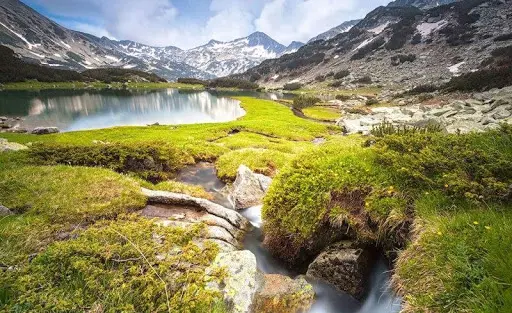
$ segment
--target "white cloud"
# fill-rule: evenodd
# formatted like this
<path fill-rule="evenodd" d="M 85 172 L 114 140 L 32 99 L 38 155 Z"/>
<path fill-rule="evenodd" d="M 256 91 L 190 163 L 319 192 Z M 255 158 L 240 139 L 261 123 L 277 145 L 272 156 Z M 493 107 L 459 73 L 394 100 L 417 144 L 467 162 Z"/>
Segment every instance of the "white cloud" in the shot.
<path fill-rule="evenodd" d="M 361 17 L 375 7 L 389 2 L 389 0 L 371 0 L 367 1 L 351 0 L 194 0 L 194 6 L 202 6 L 200 18 L 190 11 L 195 7 L 179 0 L 26 0 L 28 4 L 36 3 L 54 15 L 61 17 L 65 26 L 100 36 L 106 35 L 120 39 L 127 39 L 158 46 L 174 45 L 183 48 L 189 48 L 203 44 L 212 39 L 226 41 L 246 36 L 255 31 L 262 31 L 283 44 L 288 44 L 294 40 L 306 41 L 324 31 L 345 21 Z M 70 22 L 70 18 L 77 20 Z"/>

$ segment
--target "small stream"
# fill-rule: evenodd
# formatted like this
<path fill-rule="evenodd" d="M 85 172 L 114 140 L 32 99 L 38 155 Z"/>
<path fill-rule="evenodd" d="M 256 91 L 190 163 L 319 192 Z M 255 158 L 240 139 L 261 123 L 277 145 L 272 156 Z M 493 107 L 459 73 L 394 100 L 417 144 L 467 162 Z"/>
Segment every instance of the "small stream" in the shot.
<path fill-rule="evenodd" d="M 401 299 L 395 296 L 390 289 L 389 285 L 390 279 L 389 269 L 383 257 L 374 264 L 369 283 L 370 289 L 365 299 L 361 303 L 347 294 L 339 291 L 329 284 L 322 281 L 308 280 L 313 285 L 316 295 L 316 300 L 308 313 L 398 313 L 401 308 Z M 250 251 L 256 256 L 258 267 L 265 274 L 279 274 L 293 277 L 302 273 L 295 273 L 287 268 L 278 260 L 271 255 L 262 245 L 263 235 L 261 229 L 262 223 L 261 210 L 262 206 L 255 206 L 241 212 L 251 223 L 254 227 L 252 231 L 248 233 L 244 241 L 244 248 Z M 225 184 L 217 178 L 216 171 L 213 164 L 203 162 L 182 170 L 178 177 L 179 181 L 202 186 L 214 196 L 214 202 L 232 208 L 230 201 L 223 195 L 221 191 Z"/>

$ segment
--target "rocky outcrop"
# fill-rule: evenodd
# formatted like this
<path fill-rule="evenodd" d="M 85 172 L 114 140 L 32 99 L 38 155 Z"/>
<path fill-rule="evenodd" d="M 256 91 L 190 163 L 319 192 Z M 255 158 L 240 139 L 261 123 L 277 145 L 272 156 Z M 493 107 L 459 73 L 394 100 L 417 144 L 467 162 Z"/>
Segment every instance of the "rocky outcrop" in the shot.
<path fill-rule="evenodd" d="M 343 241 L 332 245 L 326 249 L 310 264 L 306 275 L 311 278 L 323 280 L 333 285 L 339 290 L 347 293 L 360 300 L 365 294 L 365 286 L 370 269 L 372 256 L 369 250 L 355 246 L 353 242 L 347 241 Z"/>
<path fill-rule="evenodd" d="M 256 295 L 252 312 L 257 313 L 265 313 L 269 312 L 276 313 L 287 313 L 306 312 L 311 306 L 314 300 L 315 294 L 311 285 L 302 277 L 300 277 L 294 280 L 286 276 L 274 274 L 268 274 L 264 276 L 263 284 Z"/>
<path fill-rule="evenodd" d="M 314 294 L 313 287 L 303 278 L 299 278 L 295 280 L 285 276 L 269 274 L 265 275 L 258 270 L 257 265 L 256 258 L 252 252 L 246 250 L 227 253 L 219 253 L 213 263 L 207 271 L 208 274 L 222 267 L 227 272 L 221 283 L 210 283 L 209 288 L 221 291 L 230 313 L 265 313 L 269 312 L 276 313 L 294 313 L 303 312 L 309 308 L 312 304 L 314 299 Z"/>
<path fill-rule="evenodd" d="M 17 143 L 9 142 L 6 139 L 0 138 L 0 152 L 17 151 L 27 149 L 29 148 L 25 146 Z"/>
<path fill-rule="evenodd" d="M 0 205 L 0 216 L 12 215 L 14 213 L 11 210 L 6 207 L 2 205 Z"/>
<path fill-rule="evenodd" d="M 241 165 L 238 170 L 236 179 L 233 185 L 230 189 L 229 195 L 230 199 L 234 205 L 236 210 L 241 210 L 261 204 L 266 193 L 272 182 L 272 179 L 266 176 L 259 174 L 257 174 L 252 171 L 245 165 Z"/>
<path fill-rule="evenodd" d="M 500 90 L 494 90 L 489 92 L 474 94 L 471 98 L 462 100 L 452 100 L 445 105 L 440 104 L 434 105 L 419 104 L 396 107 L 380 107 L 374 108 L 368 107 L 365 112 L 354 113 L 350 106 L 342 103 L 345 115 L 336 123 L 342 127 L 345 133 L 369 133 L 371 129 L 377 125 L 387 122 L 396 125 L 419 126 L 427 124 L 437 124 L 443 127 L 448 133 L 465 133 L 475 131 L 482 131 L 498 128 L 500 123 L 512 124 L 512 87 L 507 87 Z"/>
<path fill-rule="evenodd" d="M 35 127 L 31 132 L 32 134 L 41 135 L 58 133 L 61 131 L 56 127 Z"/>
<path fill-rule="evenodd" d="M 229 253 L 219 253 L 211 266 L 211 270 L 219 268 L 224 268 L 227 273 L 221 284 L 211 284 L 210 288 L 221 291 L 224 297 L 224 300 L 228 307 L 230 313 L 243 313 L 250 312 L 256 292 L 257 292 L 263 280 L 263 276 L 258 270 L 255 256 L 249 251 L 246 250 L 242 251 L 237 251 Z"/>

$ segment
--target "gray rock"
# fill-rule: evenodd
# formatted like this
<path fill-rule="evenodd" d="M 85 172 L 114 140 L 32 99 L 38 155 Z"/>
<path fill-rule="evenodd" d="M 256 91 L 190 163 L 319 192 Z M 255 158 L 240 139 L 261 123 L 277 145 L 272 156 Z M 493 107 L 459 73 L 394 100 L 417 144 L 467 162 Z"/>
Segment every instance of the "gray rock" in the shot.
<path fill-rule="evenodd" d="M 507 118 L 511 116 L 512 114 L 512 112 L 509 111 L 504 108 L 496 111 L 492 116 L 493 118 L 498 120 Z"/>
<path fill-rule="evenodd" d="M 0 121 L 7 121 L 8 119 L 8 118 L 4 116 L 0 116 Z"/>
<path fill-rule="evenodd" d="M 226 275 L 221 284 L 213 283 L 209 283 L 209 288 L 213 290 L 218 290 L 222 292 L 224 300 L 228 307 L 228 312 L 233 313 L 243 313 L 250 312 L 252 307 L 254 298 L 263 281 L 263 276 L 258 270 L 255 255 L 249 251 L 246 250 L 242 251 L 237 251 L 229 253 L 219 253 L 211 266 L 207 269 L 207 273 L 211 273 L 218 268 L 223 268 L 227 271 Z"/>
<path fill-rule="evenodd" d="M 147 196 L 150 203 L 156 203 L 185 206 L 191 206 L 206 211 L 208 213 L 226 220 L 232 225 L 238 229 L 247 230 L 250 224 L 246 218 L 234 211 L 205 199 L 197 198 L 187 195 L 162 191 L 156 191 L 143 188 L 142 189 L 143 194 Z"/>
<path fill-rule="evenodd" d="M 28 147 L 17 143 L 12 142 L 8 142 L 6 139 L 0 138 L 0 152 L 17 151 L 21 150 L 28 149 Z"/>
<path fill-rule="evenodd" d="M 272 180 L 270 178 L 260 174 L 256 174 L 250 170 L 247 166 L 241 165 L 238 169 L 236 179 L 231 189 L 230 198 L 233 203 L 236 210 L 241 210 L 261 204 L 264 196 L 270 185 Z"/>
<path fill-rule="evenodd" d="M 476 99 L 469 99 L 465 100 L 466 107 L 467 106 L 473 107 L 475 106 L 479 106 L 483 104 L 482 102 Z"/>
<path fill-rule="evenodd" d="M 289 313 L 307 312 L 313 303 L 315 295 L 313 288 L 302 276 L 294 280 L 286 276 L 274 274 L 268 274 L 264 276 L 263 284 L 256 294 L 252 311 L 254 313 L 284 312 Z"/>
<path fill-rule="evenodd" d="M 25 128 L 21 128 L 16 127 L 6 130 L 7 133 L 26 133 L 29 131 Z"/>
<path fill-rule="evenodd" d="M 61 131 L 56 127 L 38 127 L 34 129 L 33 129 L 31 133 L 33 134 L 40 135 L 49 134 L 58 133 Z"/>
<path fill-rule="evenodd" d="M 353 242 L 343 241 L 330 246 L 326 249 L 310 264 L 306 276 L 326 281 L 333 285 L 338 289 L 351 295 L 356 299 L 360 299 L 364 296 L 365 290 L 365 285 L 369 274 L 371 254 L 368 250 L 356 247 Z"/>
<path fill-rule="evenodd" d="M 12 215 L 14 213 L 11 210 L 4 206 L 0 205 L 0 216 Z"/>

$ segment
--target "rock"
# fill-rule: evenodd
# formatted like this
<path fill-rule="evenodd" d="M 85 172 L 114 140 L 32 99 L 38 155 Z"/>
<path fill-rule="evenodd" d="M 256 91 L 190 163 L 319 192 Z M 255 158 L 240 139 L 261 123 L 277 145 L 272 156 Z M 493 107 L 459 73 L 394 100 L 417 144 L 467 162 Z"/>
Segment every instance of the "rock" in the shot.
<path fill-rule="evenodd" d="M 476 99 L 469 99 L 465 100 L 465 105 L 468 106 L 472 107 L 477 106 L 483 105 L 482 104 L 482 102 Z"/>
<path fill-rule="evenodd" d="M 256 295 L 252 312 L 255 313 L 265 313 L 269 312 L 276 313 L 290 313 L 307 312 L 314 300 L 315 294 L 312 286 L 302 277 L 300 277 L 294 280 L 286 276 L 274 274 L 268 274 L 264 276 L 263 285 Z"/>
<path fill-rule="evenodd" d="M 188 195 L 168 192 L 164 191 L 156 191 L 143 188 L 142 189 L 143 194 L 147 196 L 150 203 L 155 203 L 193 207 L 205 211 L 210 214 L 216 216 L 225 220 L 238 229 L 243 230 L 247 230 L 250 224 L 248 220 L 238 213 L 208 200 L 193 197 Z"/>
<path fill-rule="evenodd" d="M 26 133 L 29 131 L 25 128 L 21 128 L 16 127 L 6 130 L 7 133 Z"/>
<path fill-rule="evenodd" d="M 4 206 L 0 205 L 0 216 L 12 215 L 14 213 L 11 210 Z"/>
<path fill-rule="evenodd" d="M 272 179 L 263 175 L 254 173 L 246 165 L 241 165 L 238 169 L 236 179 L 231 189 L 230 198 L 233 203 L 236 210 L 241 210 L 261 204 L 264 197 L 272 181 Z"/>
<path fill-rule="evenodd" d="M 243 313 L 250 312 L 253 302 L 254 297 L 261 285 L 263 280 L 263 276 L 258 270 L 255 255 L 249 251 L 245 250 L 226 253 L 219 253 L 207 272 L 210 273 L 214 270 L 220 268 L 224 268 L 227 272 L 225 277 L 220 284 L 210 283 L 209 288 L 215 290 L 219 290 L 223 293 L 224 300 L 228 307 L 228 312 L 233 313 Z"/>
<path fill-rule="evenodd" d="M 492 116 L 495 120 L 504 119 L 511 116 L 512 114 L 512 112 L 509 111 L 504 108 L 502 110 L 501 108 L 495 112 Z"/>
<path fill-rule="evenodd" d="M 4 116 L 0 116 L 0 121 L 7 121 L 8 119 L 8 118 Z"/>
<path fill-rule="evenodd" d="M 365 287 L 371 263 L 371 253 L 366 249 L 356 247 L 353 242 L 343 241 L 330 246 L 326 249 L 310 264 L 306 275 L 313 278 L 323 280 L 332 284 L 338 289 L 351 295 L 357 299 L 362 299 L 365 293 Z"/>
<path fill-rule="evenodd" d="M 321 145 L 325 143 L 326 141 L 326 139 L 321 137 L 319 137 L 314 139 L 313 139 L 312 143 L 315 145 Z"/>
<path fill-rule="evenodd" d="M 40 135 L 49 134 L 58 133 L 61 131 L 56 127 L 38 127 L 34 129 L 33 129 L 31 133 L 33 134 Z"/>
<path fill-rule="evenodd" d="M 28 147 L 17 143 L 9 142 L 6 139 L 0 138 L 0 152 L 17 151 L 21 150 L 28 149 Z"/>

